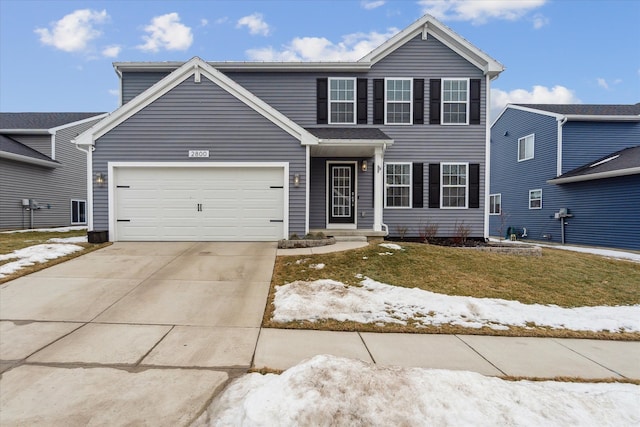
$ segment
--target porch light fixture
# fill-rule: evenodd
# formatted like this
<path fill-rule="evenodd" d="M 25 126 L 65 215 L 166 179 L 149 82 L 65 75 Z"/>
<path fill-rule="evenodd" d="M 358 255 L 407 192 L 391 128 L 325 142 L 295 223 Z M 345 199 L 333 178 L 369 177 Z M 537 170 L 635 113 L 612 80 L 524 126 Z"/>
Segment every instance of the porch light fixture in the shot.
<path fill-rule="evenodd" d="M 102 173 L 97 173 L 95 176 L 95 182 L 99 187 L 103 187 L 105 185 L 106 181 L 106 176 Z"/>
<path fill-rule="evenodd" d="M 368 168 L 367 160 L 363 160 L 361 164 L 361 168 L 362 172 L 366 172 Z"/>
<path fill-rule="evenodd" d="M 293 180 L 294 187 L 299 187 L 300 183 L 300 176 L 299 174 L 295 174 Z"/>

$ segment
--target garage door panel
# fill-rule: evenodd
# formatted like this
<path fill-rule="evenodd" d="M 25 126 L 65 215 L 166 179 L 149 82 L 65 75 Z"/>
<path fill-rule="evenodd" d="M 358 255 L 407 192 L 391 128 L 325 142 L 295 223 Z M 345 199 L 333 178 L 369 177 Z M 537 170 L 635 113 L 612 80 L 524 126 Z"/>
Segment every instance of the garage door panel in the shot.
<path fill-rule="evenodd" d="M 279 239 L 284 235 L 284 192 L 283 188 L 284 168 L 267 167 L 222 168 L 210 167 L 185 168 L 181 167 L 116 168 L 116 219 L 127 220 L 123 222 L 116 222 L 117 240 L 190 240 L 195 241 L 236 240 L 240 241 L 267 240 L 271 241 Z"/>

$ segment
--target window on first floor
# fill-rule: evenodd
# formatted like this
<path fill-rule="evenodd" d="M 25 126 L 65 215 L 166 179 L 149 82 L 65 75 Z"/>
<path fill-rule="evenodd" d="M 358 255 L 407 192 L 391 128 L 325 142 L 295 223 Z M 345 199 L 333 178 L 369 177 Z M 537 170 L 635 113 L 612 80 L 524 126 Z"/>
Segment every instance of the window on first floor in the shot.
<path fill-rule="evenodd" d="M 408 78 L 396 79 L 389 78 L 385 80 L 385 124 L 412 124 L 412 79 Z"/>
<path fill-rule="evenodd" d="M 84 224 L 87 222 L 86 217 L 86 200 L 71 200 L 71 224 Z"/>
<path fill-rule="evenodd" d="M 469 79 L 442 79 L 442 124 L 457 124 L 464 125 L 468 124 L 469 92 L 468 87 L 469 83 Z"/>
<path fill-rule="evenodd" d="M 518 139 L 518 161 L 522 161 L 532 159 L 534 158 L 534 134 L 532 134 Z"/>
<path fill-rule="evenodd" d="M 467 175 L 468 163 L 441 163 L 441 208 L 458 209 L 467 208 L 468 194 L 468 182 Z"/>
<path fill-rule="evenodd" d="M 529 209 L 541 209 L 542 207 L 542 189 L 535 189 L 529 191 Z"/>
<path fill-rule="evenodd" d="M 411 203 L 412 166 L 411 163 L 385 163 L 385 208 L 411 208 Z"/>
<path fill-rule="evenodd" d="M 329 123 L 334 124 L 338 123 L 349 124 L 355 124 L 356 98 L 356 78 L 329 78 Z"/>
<path fill-rule="evenodd" d="M 501 213 L 501 194 L 491 194 L 489 197 L 489 211 L 490 215 L 500 215 Z"/>

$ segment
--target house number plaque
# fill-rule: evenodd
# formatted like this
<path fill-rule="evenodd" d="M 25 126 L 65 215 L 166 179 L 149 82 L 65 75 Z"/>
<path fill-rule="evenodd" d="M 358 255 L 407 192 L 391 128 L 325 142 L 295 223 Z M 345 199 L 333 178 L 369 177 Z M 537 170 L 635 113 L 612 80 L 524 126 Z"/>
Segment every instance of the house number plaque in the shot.
<path fill-rule="evenodd" d="M 191 158 L 209 158 L 209 150 L 189 150 L 188 153 L 188 157 Z"/>

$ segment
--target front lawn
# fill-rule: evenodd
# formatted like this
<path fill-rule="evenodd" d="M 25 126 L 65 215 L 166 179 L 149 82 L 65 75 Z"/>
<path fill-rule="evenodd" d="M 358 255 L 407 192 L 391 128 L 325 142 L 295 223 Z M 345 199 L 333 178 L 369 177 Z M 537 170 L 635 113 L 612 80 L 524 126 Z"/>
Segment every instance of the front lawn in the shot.
<path fill-rule="evenodd" d="M 486 327 L 472 329 L 450 324 L 423 326 L 409 320 L 405 325 L 390 323 L 362 323 L 350 321 L 340 322 L 334 319 L 288 321 L 284 322 L 273 322 L 275 286 L 297 281 L 310 282 L 321 279 L 331 279 L 347 285 L 360 287 L 364 277 L 398 287 L 417 288 L 443 295 L 482 298 L 493 298 L 529 304 L 556 305 L 562 307 L 629 306 L 640 304 L 640 263 L 608 259 L 601 256 L 544 248 L 542 257 L 528 257 L 480 252 L 475 250 L 409 243 L 402 243 L 402 250 L 392 250 L 376 245 L 356 250 L 322 255 L 277 257 L 269 300 L 263 324 L 269 327 L 372 331 L 394 331 L 440 333 L 475 333 L 498 335 L 577 337 L 620 339 L 640 339 L 640 333 L 597 331 L 573 331 L 529 324 L 524 327 L 509 327 L 502 331 Z"/>
<path fill-rule="evenodd" d="M 87 233 L 86 229 L 79 230 L 59 231 L 33 231 L 0 233 L 0 271 L 5 266 L 12 265 L 17 261 L 25 257 L 24 252 L 33 249 L 43 255 L 35 258 L 41 258 L 44 262 L 34 261 L 29 261 L 19 268 L 11 268 L 9 273 L 0 274 L 0 284 L 68 260 L 111 244 L 91 244 L 84 241 L 64 242 L 71 238 L 86 237 Z M 64 245 L 76 245 L 82 248 L 66 255 L 58 256 L 51 254 Z M 44 260 L 48 257 L 53 259 Z M 38 245 L 49 245 L 47 247 Z"/>

